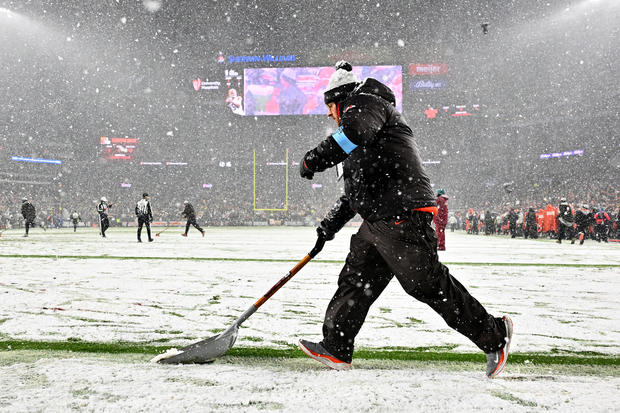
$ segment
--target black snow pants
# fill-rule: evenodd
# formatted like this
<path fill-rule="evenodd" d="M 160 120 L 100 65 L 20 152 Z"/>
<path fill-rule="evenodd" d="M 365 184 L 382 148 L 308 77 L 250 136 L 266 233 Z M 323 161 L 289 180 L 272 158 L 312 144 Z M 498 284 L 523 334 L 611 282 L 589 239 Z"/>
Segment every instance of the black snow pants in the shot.
<path fill-rule="evenodd" d="M 27 236 L 29 232 L 29 228 L 34 228 L 36 225 L 33 218 L 32 220 L 28 219 L 27 219 L 25 222 L 25 233 Z"/>
<path fill-rule="evenodd" d="M 526 224 L 525 234 L 525 238 L 529 238 L 533 239 L 538 238 L 537 225 L 534 223 L 530 224 Z"/>
<path fill-rule="evenodd" d="M 580 241 L 580 245 L 583 245 L 585 239 L 588 235 L 589 227 L 589 225 L 582 223 L 578 223 L 577 226 L 577 237 Z"/>
<path fill-rule="evenodd" d="M 338 281 L 338 288 L 327 309 L 323 327 L 323 344 L 333 355 L 346 362 L 351 362 L 354 348 L 354 340 L 362 325 L 372 304 L 379 296 L 394 276 L 409 295 L 427 304 L 443 317 L 448 325 L 467 337 L 486 353 L 502 348 L 505 343 L 505 326 L 501 318 L 494 318 L 449 272 L 448 268 L 438 261 L 436 235 L 432 225 L 432 214 L 424 212 L 412 212 L 406 220 L 385 219 L 372 223 L 364 221 L 358 232 L 352 236 L 350 250 Z"/>
<path fill-rule="evenodd" d="M 194 218 L 188 218 L 186 223 L 185 234 L 187 234 L 191 225 L 192 225 L 198 230 L 199 230 L 202 234 L 203 230 L 197 223 L 196 219 Z"/>
<path fill-rule="evenodd" d="M 139 216 L 138 219 L 137 239 L 141 242 L 141 235 L 143 224 L 146 228 L 149 242 L 150 241 L 152 241 L 150 223 L 149 217 L 145 217 Z"/>
<path fill-rule="evenodd" d="M 511 238 L 516 238 L 517 234 L 517 225 L 516 221 L 509 223 Z"/>
<path fill-rule="evenodd" d="M 558 235 L 558 240 L 560 241 L 564 239 L 573 240 L 573 230 L 572 226 L 565 225 L 561 223 L 559 224 Z"/>
<path fill-rule="evenodd" d="M 600 224 L 596 224 L 594 228 L 596 241 L 600 242 L 601 240 L 605 242 L 608 242 L 608 227 L 605 222 Z"/>
<path fill-rule="evenodd" d="M 102 236 L 105 237 L 105 232 L 109 227 L 110 226 L 108 217 L 106 216 L 100 216 L 100 231 Z"/>

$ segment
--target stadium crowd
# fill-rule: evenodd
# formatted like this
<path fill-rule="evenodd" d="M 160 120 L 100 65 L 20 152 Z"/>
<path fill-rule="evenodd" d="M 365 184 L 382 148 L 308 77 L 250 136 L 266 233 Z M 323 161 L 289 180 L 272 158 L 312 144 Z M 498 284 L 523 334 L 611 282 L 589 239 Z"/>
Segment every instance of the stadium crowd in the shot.
<path fill-rule="evenodd" d="M 563 199 L 570 206 L 571 228 L 564 238 L 571 239 L 578 236 L 576 217 L 579 211 L 584 212 L 588 223 L 584 237 L 599 240 L 620 238 L 620 190 L 612 185 L 591 184 L 582 190 L 567 190 L 565 195 L 554 193 L 540 199 L 530 197 L 508 201 L 504 199 L 486 200 L 482 199 L 477 206 L 450 206 L 447 231 L 463 230 L 470 234 L 501 235 L 531 238 L 543 237 L 558 238 L 561 226 L 559 219 L 560 205 Z M 227 190 L 195 192 L 189 199 L 196 209 L 198 221 L 207 226 L 282 225 L 316 225 L 330 208 L 335 198 L 329 191 L 314 193 L 315 197 L 308 199 L 293 191 L 285 208 L 265 209 L 255 209 L 252 199 Z M 37 223 L 48 228 L 66 227 L 71 225 L 70 215 L 74 212 L 79 213 L 81 225 L 98 226 L 97 204 L 103 194 L 80 190 L 70 191 L 64 188 L 51 185 L 18 188 L 0 193 L 0 229 L 24 227 L 24 220 L 20 213 L 21 199 L 26 196 L 36 207 Z M 140 199 L 139 190 L 132 188 L 121 188 L 104 194 L 112 205 L 110 209 L 110 226 L 136 226 L 135 202 Z M 155 222 L 164 225 L 183 222 L 181 215 L 184 200 L 188 200 L 187 193 L 178 186 L 152 196 Z"/>
<path fill-rule="evenodd" d="M 620 192 L 611 185 L 599 185 L 580 191 L 569 191 L 566 196 L 546 197 L 540 200 L 528 199 L 496 204 L 486 202 L 482 205 L 455 212 L 449 217 L 448 226 L 451 231 L 462 229 L 469 234 L 508 235 L 514 238 L 518 237 L 533 238 L 544 237 L 557 239 L 559 243 L 563 239 L 576 239 L 583 233 L 582 240 L 587 238 L 605 242 L 609 239 L 620 239 Z"/>
<path fill-rule="evenodd" d="M 251 199 L 240 200 L 208 193 L 185 197 L 181 194 L 171 194 L 162 195 L 153 194 L 154 219 L 155 223 L 184 222 L 182 215 L 184 201 L 189 199 L 195 208 L 199 222 L 209 226 L 278 225 L 315 225 L 332 205 L 329 200 L 317 199 L 313 202 L 306 202 L 290 199 L 287 207 L 270 210 L 255 210 Z M 79 213 L 81 225 L 90 226 L 98 225 L 98 216 L 96 208 L 101 195 L 93 194 L 80 194 L 59 196 L 45 187 L 37 187 L 30 190 L 17 192 L 9 191 L 0 194 L 0 229 L 21 228 L 25 222 L 20 212 L 21 201 L 24 197 L 29 199 L 36 208 L 37 223 L 48 228 L 57 228 L 70 226 L 70 215 L 74 212 Z M 140 199 L 139 195 L 129 194 L 119 191 L 105 195 L 111 204 L 110 213 L 110 226 L 135 226 L 136 220 L 134 210 L 136 201 Z"/>

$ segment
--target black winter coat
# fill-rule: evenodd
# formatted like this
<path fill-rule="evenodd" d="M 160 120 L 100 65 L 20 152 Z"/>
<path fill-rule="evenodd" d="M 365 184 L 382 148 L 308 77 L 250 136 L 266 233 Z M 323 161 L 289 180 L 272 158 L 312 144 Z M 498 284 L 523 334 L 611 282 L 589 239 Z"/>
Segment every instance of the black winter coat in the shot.
<path fill-rule="evenodd" d="M 559 206 L 559 212 L 558 219 L 562 225 L 567 226 L 572 226 L 574 221 L 573 212 L 572 214 L 572 209 L 569 204 L 565 203 L 560 203 Z"/>
<path fill-rule="evenodd" d="M 586 227 L 592 224 L 594 220 L 593 218 L 593 214 L 580 209 L 576 211 L 575 216 L 575 222 L 578 226 L 582 227 Z"/>
<path fill-rule="evenodd" d="M 193 207 L 190 203 L 186 203 L 183 211 L 181 215 L 190 220 L 194 220 L 196 217 L 195 211 Z"/>
<path fill-rule="evenodd" d="M 26 221 L 34 221 L 36 217 L 36 213 L 35 208 L 30 202 L 26 202 L 22 204 L 21 211 L 22 215 Z"/>
<path fill-rule="evenodd" d="M 511 226 L 515 225 L 518 219 L 518 215 L 514 210 L 510 210 L 509 214 L 508 215 L 508 221 L 510 222 Z"/>
<path fill-rule="evenodd" d="M 340 102 L 338 108 L 341 115 L 341 122 L 338 131 L 319 144 L 316 148 L 307 153 L 305 158 L 309 168 L 316 172 L 320 172 L 343 161 L 345 195 L 334 208 L 349 208 L 349 211 L 334 211 L 333 215 L 351 219 L 357 212 L 366 220 L 372 222 L 389 217 L 405 216 L 416 208 L 436 205 L 433 191 L 423 165 L 411 130 L 395 107 L 395 98 L 393 92 L 386 86 L 373 78 L 368 78 L 363 82 L 346 98 Z"/>
<path fill-rule="evenodd" d="M 527 213 L 526 220 L 526 227 L 531 228 L 536 228 L 537 226 L 537 221 L 536 212 L 533 208 L 529 208 Z"/>

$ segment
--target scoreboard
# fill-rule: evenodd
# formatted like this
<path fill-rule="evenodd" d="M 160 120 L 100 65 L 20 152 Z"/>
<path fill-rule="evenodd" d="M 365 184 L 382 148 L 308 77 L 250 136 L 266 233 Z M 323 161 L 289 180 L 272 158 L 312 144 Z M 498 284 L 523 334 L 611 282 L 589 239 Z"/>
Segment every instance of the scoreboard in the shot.
<path fill-rule="evenodd" d="M 112 138 L 104 136 L 100 138 L 100 143 L 101 157 L 105 159 L 114 160 L 121 160 L 130 161 L 134 159 L 136 149 L 138 142 L 138 138 Z"/>

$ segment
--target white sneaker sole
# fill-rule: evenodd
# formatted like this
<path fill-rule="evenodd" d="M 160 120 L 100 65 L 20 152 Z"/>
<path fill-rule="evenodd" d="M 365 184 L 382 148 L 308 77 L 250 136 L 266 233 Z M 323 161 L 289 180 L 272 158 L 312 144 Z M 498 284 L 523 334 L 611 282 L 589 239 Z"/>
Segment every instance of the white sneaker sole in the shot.
<path fill-rule="evenodd" d="M 340 371 L 347 371 L 352 369 L 352 365 L 335 359 L 331 357 L 324 355 L 317 354 L 313 352 L 304 346 L 299 339 L 298 345 L 303 352 L 311 358 L 335 370 Z"/>
<path fill-rule="evenodd" d="M 509 350 L 512 339 L 513 329 L 513 323 L 510 317 L 504 316 L 503 318 L 506 326 L 507 334 L 506 340 L 507 340 L 506 344 L 502 350 L 502 355 L 503 359 L 490 376 L 487 377 L 494 378 L 502 372 L 507 362 L 509 354 Z"/>

